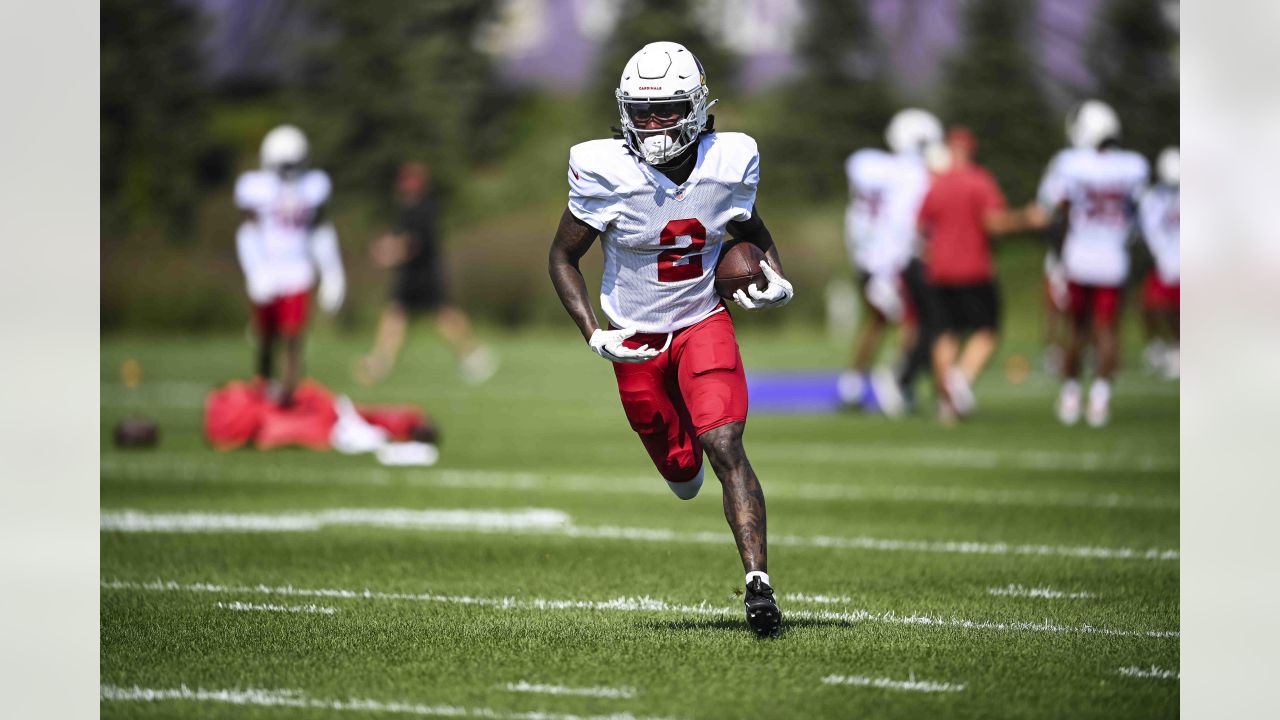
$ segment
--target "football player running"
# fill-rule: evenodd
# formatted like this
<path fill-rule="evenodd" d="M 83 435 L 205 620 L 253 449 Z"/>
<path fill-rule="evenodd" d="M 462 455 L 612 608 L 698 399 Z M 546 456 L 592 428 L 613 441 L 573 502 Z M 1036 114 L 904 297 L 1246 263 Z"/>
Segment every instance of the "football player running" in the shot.
<path fill-rule="evenodd" d="M 743 450 L 742 438 L 747 412 L 747 386 L 732 319 L 714 290 L 715 267 L 728 236 L 757 245 L 766 255 L 760 266 L 768 286 L 735 293 L 735 302 L 748 311 L 783 306 L 794 296 L 770 234 L 755 206 L 760 164 L 755 141 L 745 134 L 714 131 L 703 66 L 682 44 L 659 42 L 646 45 L 626 63 L 616 93 L 621 122 L 620 135 L 573 146 L 568 163 L 569 201 L 549 251 L 549 273 L 559 297 L 592 351 L 613 364 L 624 413 L 670 488 L 680 499 L 693 499 L 704 481 L 703 452 L 722 485 L 723 506 L 746 572 L 745 608 L 750 628 L 761 637 L 778 635 L 782 621 L 767 572 L 765 503 L 761 486 Z M 609 328 L 599 326 L 578 261 L 600 237 L 604 254 L 601 303 Z"/>
<path fill-rule="evenodd" d="M 275 346 L 283 339 L 286 361 L 281 383 L 267 387 L 275 401 L 288 405 L 301 375 L 301 336 L 308 314 L 309 293 L 319 273 L 318 303 L 325 312 L 335 312 L 342 304 L 345 293 L 345 276 L 334 226 L 324 218 L 324 208 L 331 193 L 331 181 L 325 172 L 307 167 L 308 144 L 305 135 L 297 128 L 286 124 L 271 130 L 263 140 L 260 155 L 262 169 L 245 172 L 237 180 L 234 199 L 244 216 L 236 234 L 237 255 L 245 278 L 259 344 L 257 372 L 264 381 L 272 381 Z"/>
<path fill-rule="evenodd" d="M 1134 225 L 1135 203 L 1148 177 L 1148 163 L 1140 154 L 1119 148 L 1120 121 L 1111 107 L 1099 100 L 1087 100 L 1068 117 L 1068 133 L 1073 147 L 1055 155 L 1040 186 L 1039 201 L 1046 212 L 1062 212 L 1067 220 L 1061 256 L 1067 282 L 1068 308 L 1071 324 L 1063 365 L 1063 383 L 1056 407 L 1058 419 L 1069 426 L 1078 422 L 1082 411 L 1081 364 L 1084 349 L 1091 336 L 1097 352 L 1097 374 L 1089 389 L 1085 418 L 1090 426 L 1101 427 L 1109 421 L 1111 386 L 1119 359 L 1118 322 L 1124 284 L 1129 272 L 1129 256 L 1126 244 Z"/>
<path fill-rule="evenodd" d="M 1156 165 L 1157 183 L 1143 195 L 1137 208 L 1142 235 L 1155 263 L 1143 285 L 1143 308 L 1149 336 L 1149 346 L 1144 352 L 1150 364 L 1170 379 L 1179 378 L 1180 248 L 1180 155 L 1178 147 L 1167 147 L 1158 156 Z"/>
<path fill-rule="evenodd" d="M 928 364 L 929 340 L 922 341 L 923 352 L 918 352 L 918 327 L 911 313 L 920 303 L 903 295 L 919 277 L 918 266 L 913 276 L 906 273 L 914 258 L 917 214 L 928 187 L 930 174 L 926 166 L 925 153 L 941 149 L 943 129 L 938 119 L 923 109 L 907 108 L 895 114 L 884 133 L 889 151 L 867 147 L 851 154 L 845 164 L 851 198 L 845 217 L 846 246 L 860 283 L 868 314 L 855 339 L 849 369 L 840 376 L 838 387 L 842 402 L 895 417 L 909 403 L 913 381 L 919 370 Z M 899 325 L 903 367 L 896 378 L 885 371 L 870 371 L 884 333 L 888 325 Z"/>

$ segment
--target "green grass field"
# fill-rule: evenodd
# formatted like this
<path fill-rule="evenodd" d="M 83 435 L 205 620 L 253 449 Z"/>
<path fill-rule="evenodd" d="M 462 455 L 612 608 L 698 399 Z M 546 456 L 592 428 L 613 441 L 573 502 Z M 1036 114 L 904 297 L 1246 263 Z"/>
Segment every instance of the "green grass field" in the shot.
<path fill-rule="evenodd" d="M 513 335 L 496 343 L 506 367 L 479 389 L 460 383 L 441 344 L 424 330 L 413 336 L 405 364 L 381 387 L 357 388 L 347 372 L 365 342 L 320 331 L 309 347 L 309 372 L 361 402 L 419 402 L 443 428 L 442 462 L 430 469 L 382 468 L 373 458 L 295 451 L 215 453 L 199 437 L 203 392 L 215 382 L 248 374 L 251 352 L 243 337 L 145 339 L 107 336 L 102 343 L 102 512 L 121 528 L 101 533 L 101 676 L 103 717 L 405 717 L 559 718 L 573 716 L 692 718 L 1169 717 L 1178 715 L 1179 621 L 1178 387 L 1130 370 L 1118 381 L 1111 428 L 1061 428 L 1051 416 L 1054 383 L 1035 372 L 1021 387 L 1007 384 L 998 360 L 979 387 L 980 415 L 951 430 L 924 416 L 893 422 L 861 415 L 751 415 L 746 447 L 768 496 L 771 572 L 786 620 L 781 639 L 761 642 L 747 633 L 739 596 L 743 573 L 711 478 L 697 500 L 683 504 L 670 494 L 623 418 L 610 370 L 567 329 Z M 767 333 L 746 328 L 739 333 L 748 369 L 838 366 L 845 349 L 804 330 Z M 160 421 L 163 441 L 155 450 L 122 452 L 110 447 L 110 427 L 134 412 Z M 190 521 L 200 512 L 219 528 L 203 532 L 140 532 L 123 520 L 165 513 Z M 136 390 L 120 384 L 118 369 L 127 357 L 141 361 L 145 380 Z M 295 530 L 250 532 L 225 525 L 258 520 L 299 523 Z"/>

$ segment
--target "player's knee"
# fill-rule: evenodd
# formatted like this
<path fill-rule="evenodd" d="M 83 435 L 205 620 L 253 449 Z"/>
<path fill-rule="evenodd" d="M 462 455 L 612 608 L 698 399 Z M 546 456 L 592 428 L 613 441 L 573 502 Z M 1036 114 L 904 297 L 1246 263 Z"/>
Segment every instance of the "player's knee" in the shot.
<path fill-rule="evenodd" d="M 742 444 L 743 423 L 739 422 L 731 422 L 704 432 L 699 436 L 699 440 L 704 450 L 717 467 L 726 466 L 733 466 L 745 461 L 745 455 Z"/>

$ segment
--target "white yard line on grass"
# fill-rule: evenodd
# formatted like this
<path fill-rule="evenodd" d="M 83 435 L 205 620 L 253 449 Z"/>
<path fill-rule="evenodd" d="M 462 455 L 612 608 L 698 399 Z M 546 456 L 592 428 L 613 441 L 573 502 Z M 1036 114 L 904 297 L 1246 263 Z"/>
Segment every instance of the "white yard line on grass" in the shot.
<path fill-rule="evenodd" d="M 1023 598 L 1058 599 L 1089 599 L 1098 597 L 1097 595 L 1087 592 L 1066 592 L 1047 587 L 1034 587 L 1030 588 L 1017 584 L 1011 584 L 1004 587 L 994 588 L 989 588 L 988 593 L 995 596 Z"/>
<path fill-rule="evenodd" d="M 514 683 L 508 683 L 502 686 L 506 690 L 512 692 L 557 695 L 579 696 L 615 699 L 630 699 L 636 697 L 637 691 L 630 687 L 608 687 L 604 686 L 592 687 L 569 687 L 561 685 L 541 684 L 531 684 L 524 680 Z"/>
<path fill-rule="evenodd" d="M 504 532 L 564 526 L 569 522 L 569 516 L 561 511 L 531 508 L 511 511 L 493 510 L 336 509 L 317 512 L 301 512 L 278 514 L 250 513 L 147 513 L 133 510 L 105 511 L 100 516 L 101 529 L 105 531 L 130 532 L 290 532 L 315 531 L 330 526 L 365 526 L 400 529 L 455 529 Z"/>
<path fill-rule="evenodd" d="M 538 473 L 496 470 L 413 470 L 399 471 L 377 468 L 308 468 L 270 463 L 229 467 L 205 462 L 200 458 L 106 456 L 100 461 L 103 479 L 342 485 L 356 486 L 402 484 L 429 487 L 511 490 L 537 489 L 633 495 L 664 495 L 669 491 L 656 475 L 613 476 L 550 472 Z M 1038 480 L 1020 489 L 990 489 L 948 485 L 868 485 L 848 482 L 834 475 L 832 482 L 770 484 L 770 496 L 800 500 L 926 503 L 1042 507 L 1071 507 L 1167 511 L 1179 509 L 1179 499 L 1172 495 L 1141 495 L 1054 490 Z"/>
<path fill-rule="evenodd" d="M 430 593 L 412 593 L 324 588 L 300 588 L 292 586 L 230 586 L 207 583 L 183 583 L 160 580 L 141 582 L 113 580 L 101 582 L 101 587 L 110 590 L 236 594 L 257 594 L 290 597 L 401 601 L 470 605 L 506 610 L 578 610 L 632 612 L 654 612 L 723 617 L 740 617 L 742 608 L 722 608 L 703 603 L 696 605 L 673 604 L 650 597 L 621 597 L 603 601 L 581 600 L 554 600 L 535 598 L 453 596 Z M 1084 625 L 1070 626 L 1044 622 L 990 622 L 912 612 L 853 610 L 839 612 L 792 610 L 785 613 L 788 618 L 852 624 L 863 622 L 910 626 L 924 626 L 1005 632 L 1026 632 L 1161 638 L 1179 638 L 1179 632 L 1168 630 L 1126 630 Z"/>
<path fill-rule="evenodd" d="M 287 606 L 273 604 L 245 603 L 237 601 L 226 603 L 220 601 L 215 604 L 216 608 L 238 611 L 280 612 L 289 613 L 323 614 L 330 615 L 338 613 L 336 608 L 311 604 Z"/>
<path fill-rule="evenodd" d="M 803 603 L 847 605 L 853 601 L 851 597 L 847 596 L 812 595 L 799 593 L 787 593 L 782 596 L 784 600 Z"/>
<path fill-rule="evenodd" d="M 822 679 L 823 684 L 830 685 L 850 685 L 930 693 L 947 692 L 960 692 L 966 688 L 966 684 L 959 684 L 921 680 L 917 680 L 913 677 L 907 680 L 897 680 L 881 677 L 830 675 Z"/>
<path fill-rule="evenodd" d="M 939 446 L 873 446 L 815 442 L 777 443 L 760 442 L 752 444 L 752 457 L 787 461 L 806 464 L 825 463 L 857 463 L 874 462 L 892 465 L 988 469 L 1002 468 L 1027 470 L 1074 471 L 1109 470 L 1139 472 L 1165 472 L 1177 470 L 1180 466 L 1178 455 L 1139 454 L 1124 452 L 1101 453 L 1096 451 L 1021 450 L 966 448 Z"/>
<path fill-rule="evenodd" d="M 336 699 L 311 698 L 300 690 L 252 688 L 208 690 L 181 685 L 177 688 L 151 688 L 104 685 L 100 689 L 100 699 L 104 702 L 148 702 L 187 701 L 219 703 L 243 706 L 285 707 L 333 711 L 369 712 L 435 717 L 474 717 L 492 720 L 641 720 L 630 713 L 612 714 L 605 716 L 584 716 L 540 711 L 524 712 L 507 712 L 484 707 L 467 707 L 378 700 L 360 698 Z M 660 720 L 654 717 L 643 720 Z"/>
<path fill-rule="evenodd" d="M 149 513 L 131 509 L 101 510 L 100 526 L 103 531 L 126 532 L 230 533 L 245 532 L 294 532 L 315 531 L 335 525 L 430 531 L 541 535 L 651 542 L 718 544 L 725 542 L 725 532 L 688 532 L 659 528 L 573 525 L 568 515 L 558 510 L 534 509 L 503 511 L 368 509 L 336 509 L 319 512 L 301 512 L 277 514 L 192 512 L 188 513 Z M 1178 550 L 1073 546 L 851 537 L 778 535 L 770 538 L 773 545 L 880 551 L 986 555 L 1020 555 L 1161 561 L 1177 561 Z"/>
<path fill-rule="evenodd" d="M 1168 670 L 1153 665 L 1148 668 L 1142 668 L 1135 666 L 1122 667 L 1118 669 L 1118 674 L 1129 677 L 1159 679 L 1180 679 L 1180 672 L 1176 670 Z"/>

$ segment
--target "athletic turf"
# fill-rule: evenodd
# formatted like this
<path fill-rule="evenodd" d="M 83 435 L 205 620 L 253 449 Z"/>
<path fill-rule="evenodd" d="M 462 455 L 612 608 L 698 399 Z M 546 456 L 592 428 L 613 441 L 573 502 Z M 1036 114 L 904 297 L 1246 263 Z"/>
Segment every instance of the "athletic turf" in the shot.
<path fill-rule="evenodd" d="M 358 343 L 321 332 L 308 349 L 311 373 L 362 402 L 419 402 L 439 420 L 443 436 L 441 464 L 431 469 L 382 468 L 371 458 L 295 451 L 215 453 L 199 437 L 203 389 L 250 367 L 250 348 L 242 338 L 104 339 L 102 351 L 102 512 L 101 561 L 101 672 L 103 717 L 556 717 L 569 715 L 686 718 L 793 717 L 1167 717 L 1178 714 L 1178 386 L 1128 371 L 1117 384 L 1111 428 L 1060 428 L 1052 416 L 1053 382 L 1036 372 L 1018 387 L 1007 383 L 998 361 L 978 389 L 979 416 L 948 430 L 926 416 L 892 422 L 856 414 L 751 416 L 745 441 L 768 498 L 771 572 L 784 614 L 783 637 L 759 642 L 747 632 L 741 605 L 742 572 L 711 476 L 698 499 L 684 503 L 669 493 L 623 418 L 610 370 L 569 332 L 517 334 L 497 343 L 505 367 L 479 389 L 460 383 L 437 339 L 415 334 L 404 363 L 385 384 L 366 390 L 348 380 Z M 834 367 L 844 359 L 844 348 L 799 331 L 783 335 L 743 332 L 741 341 L 748 368 Z M 122 452 L 110 448 L 110 426 L 134 412 L 158 418 L 163 439 L 158 449 Z M 342 509 L 500 511 L 506 515 L 334 513 Z M 119 383 L 118 367 L 127 357 L 141 361 L 144 381 L 134 390 Z M 291 531 L 244 531 L 227 525 L 262 522 L 317 523 Z M 213 530 L 142 532 L 165 517 L 185 529 L 199 519 Z"/>

